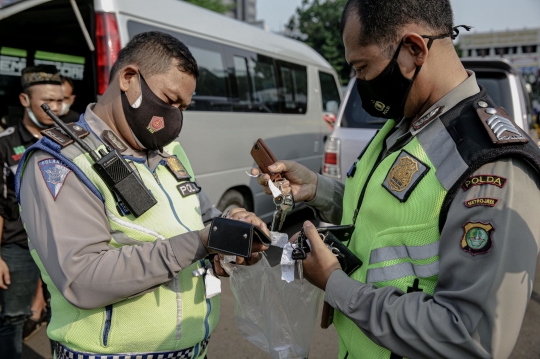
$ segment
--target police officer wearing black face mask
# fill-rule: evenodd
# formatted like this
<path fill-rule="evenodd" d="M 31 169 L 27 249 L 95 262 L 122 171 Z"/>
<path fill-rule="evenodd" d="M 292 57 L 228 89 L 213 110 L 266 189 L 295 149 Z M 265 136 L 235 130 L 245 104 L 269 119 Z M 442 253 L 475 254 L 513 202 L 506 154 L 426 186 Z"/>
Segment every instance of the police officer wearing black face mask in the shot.
<path fill-rule="evenodd" d="M 540 152 L 534 142 L 515 123 L 506 110 L 492 100 L 476 81 L 474 73 L 463 68 L 451 41 L 457 33 L 449 0 L 349 0 L 341 20 L 347 60 L 356 71 L 357 87 L 365 110 L 372 115 L 389 119 L 349 171 L 345 185 L 321 176 L 294 162 L 280 161 L 269 170 L 285 175 L 296 201 L 304 201 L 313 208 L 318 218 L 334 224 L 354 225 L 355 229 L 346 245 L 364 264 L 348 276 L 309 222 L 303 225 L 313 248 L 303 263 L 305 277 L 326 292 L 325 300 L 335 309 L 333 322 L 339 335 L 339 359 L 454 358 L 508 358 L 515 344 L 531 292 L 540 241 Z M 269 176 L 260 176 L 258 181 L 265 186 Z"/>
<path fill-rule="evenodd" d="M 209 338 L 219 319 L 219 287 L 213 271 L 222 273 L 217 256 L 214 270 L 209 259 L 207 247 L 209 227 L 206 223 L 219 214 L 197 183 L 188 159 L 178 139 L 183 123 L 183 112 L 188 106 L 195 91 L 198 68 L 195 60 L 186 46 L 174 37 L 160 32 L 148 32 L 137 35 L 120 51 L 118 59 L 111 71 L 111 81 L 106 91 L 96 104 L 90 104 L 79 121 L 70 126 L 92 150 L 116 150 L 121 154 L 157 203 L 141 215 L 133 215 L 126 204 L 110 190 L 94 169 L 92 160 L 78 144 L 70 144 L 59 129 L 43 131 L 44 138 L 30 149 L 22 161 L 26 164 L 18 173 L 21 216 L 29 235 L 29 246 L 52 296 L 52 317 L 48 333 L 56 343 L 56 358 L 108 355 L 123 358 L 132 357 L 205 358 Z M 237 209 L 232 216 L 258 226 L 268 234 L 267 226 L 252 213 Z M 254 244 L 253 253 L 265 249 Z"/>

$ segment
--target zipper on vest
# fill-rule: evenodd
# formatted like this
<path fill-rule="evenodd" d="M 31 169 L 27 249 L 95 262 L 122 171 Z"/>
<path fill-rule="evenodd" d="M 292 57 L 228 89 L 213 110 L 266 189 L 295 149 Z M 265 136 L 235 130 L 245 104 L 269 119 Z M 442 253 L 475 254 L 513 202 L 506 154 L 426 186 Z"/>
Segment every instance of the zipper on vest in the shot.
<path fill-rule="evenodd" d="M 385 148 L 386 145 L 384 144 L 382 149 L 378 157 L 369 174 L 363 187 L 358 201 L 357 206 L 354 212 L 352 223 L 354 226 L 356 223 L 357 217 L 363 201 L 367 187 L 369 184 L 371 178 L 375 171 L 383 160 L 383 155 Z"/>
<path fill-rule="evenodd" d="M 108 345 L 108 339 L 111 326 L 113 310 L 113 305 L 109 305 L 105 307 L 105 312 L 106 316 L 104 325 L 103 336 L 103 345 L 106 346 Z"/>

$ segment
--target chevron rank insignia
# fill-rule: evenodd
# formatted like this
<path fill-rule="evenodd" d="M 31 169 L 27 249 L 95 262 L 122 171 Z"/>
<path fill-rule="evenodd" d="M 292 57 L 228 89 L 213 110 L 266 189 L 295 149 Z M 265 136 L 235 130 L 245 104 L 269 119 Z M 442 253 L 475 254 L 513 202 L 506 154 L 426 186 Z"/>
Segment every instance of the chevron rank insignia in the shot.
<path fill-rule="evenodd" d="M 478 108 L 477 113 L 480 119 L 487 131 L 493 143 L 497 145 L 513 144 L 518 143 L 528 143 L 529 139 L 527 137 L 511 118 L 505 109 L 501 107 L 495 109 L 495 108 L 487 107 L 489 108 Z"/>
<path fill-rule="evenodd" d="M 56 159 L 52 158 L 49 158 L 38 162 L 38 165 L 44 179 L 49 190 L 55 201 L 57 198 L 64 184 L 67 177 L 71 171 L 70 169 L 66 167 L 63 163 Z"/>

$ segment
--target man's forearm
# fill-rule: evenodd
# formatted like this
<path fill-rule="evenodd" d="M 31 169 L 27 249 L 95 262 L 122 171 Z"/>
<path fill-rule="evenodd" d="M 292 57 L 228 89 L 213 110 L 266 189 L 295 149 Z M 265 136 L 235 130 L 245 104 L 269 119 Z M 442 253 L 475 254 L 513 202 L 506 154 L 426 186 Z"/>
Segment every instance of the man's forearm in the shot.
<path fill-rule="evenodd" d="M 336 180 L 333 180 L 318 174 L 318 178 L 317 189 L 315 197 L 312 201 L 306 202 L 307 205 L 312 208 L 315 214 L 316 218 L 324 222 L 335 224 L 340 224 L 341 222 L 343 210 L 342 206 L 344 189 L 344 184 Z"/>

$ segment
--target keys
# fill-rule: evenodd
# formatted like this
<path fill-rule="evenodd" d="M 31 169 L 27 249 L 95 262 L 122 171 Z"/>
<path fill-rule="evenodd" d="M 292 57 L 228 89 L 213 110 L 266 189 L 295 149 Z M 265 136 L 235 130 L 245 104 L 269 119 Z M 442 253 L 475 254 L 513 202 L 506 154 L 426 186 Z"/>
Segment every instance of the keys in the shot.
<path fill-rule="evenodd" d="M 277 228 L 281 218 L 282 214 L 281 206 L 280 205 L 276 205 L 276 210 L 275 210 L 272 218 L 272 222 L 271 226 L 270 231 L 275 232 L 279 230 Z"/>
<path fill-rule="evenodd" d="M 285 219 L 287 215 L 294 207 L 294 200 L 292 194 L 289 194 L 284 196 L 280 206 L 281 213 L 280 214 L 279 224 L 277 230 L 280 231 L 284 223 Z"/>
<path fill-rule="evenodd" d="M 274 199 L 274 203 L 276 206 L 276 210 L 273 215 L 271 227 L 270 231 L 278 232 L 282 229 L 285 219 L 287 215 L 294 207 L 294 200 L 292 194 L 284 195 L 282 189 L 282 181 L 276 181 L 275 188 L 280 192 Z"/>
<path fill-rule="evenodd" d="M 304 281 L 303 272 L 303 261 L 301 260 L 297 260 L 296 263 L 298 271 L 298 273 L 301 285 L 303 285 L 303 279 Z"/>

